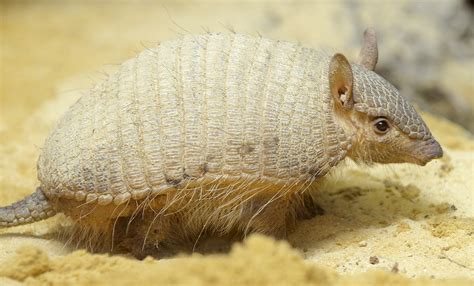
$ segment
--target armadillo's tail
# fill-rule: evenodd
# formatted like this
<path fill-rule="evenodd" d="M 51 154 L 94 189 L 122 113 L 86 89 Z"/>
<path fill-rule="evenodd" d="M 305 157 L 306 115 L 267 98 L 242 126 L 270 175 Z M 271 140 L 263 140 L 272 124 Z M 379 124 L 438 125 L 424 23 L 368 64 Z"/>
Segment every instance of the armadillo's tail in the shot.
<path fill-rule="evenodd" d="M 52 206 L 48 200 L 40 187 L 38 187 L 34 193 L 28 196 L 22 200 L 5 207 L 0 207 L 0 227 L 7 227 L 20 225 L 42 220 L 52 216 L 56 213 Z"/>

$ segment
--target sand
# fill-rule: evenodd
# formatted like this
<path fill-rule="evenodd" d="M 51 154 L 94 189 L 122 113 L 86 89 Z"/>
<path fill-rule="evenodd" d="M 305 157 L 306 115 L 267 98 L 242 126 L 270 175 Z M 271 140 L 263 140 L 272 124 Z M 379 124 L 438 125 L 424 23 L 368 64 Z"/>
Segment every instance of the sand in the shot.
<path fill-rule="evenodd" d="M 301 222 L 287 240 L 278 242 L 262 236 L 251 236 L 242 244 L 236 244 L 229 253 L 181 255 L 170 259 L 157 260 L 150 258 L 140 261 L 126 256 L 93 254 L 64 245 L 57 235 L 64 229 L 65 219 L 60 215 L 39 223 L 7 229 L 0 229 L 0 285 L 95 285 L 99 284 L 122 285 L 182 284 L 187 285 L 343 285 L 472 285 L 474 278 L 474 142 L 472 134 L 444 119 L 424 113 L 423 117 L 445 149 L 445 157 L 421 167 L 404 164 L 367 168 L 349 162 L 332 174 L 320 191 L 312 194 L 326 214 Z M 0 139 L 0 205 L 7 205 L 32 192 L 37 184 L 35 163 L 45 138 L 57 119 L 81 94 L 84 89 L 102 77 L 98 71 L 109 71 L 112 67 L 101 67 L 108 61 L 118 61 L 134 54 L 132 50 L 139 50 L 139 39 L 156 39 L 168 33 L 165 27 L 153 36 L 136 27 L 143 25 L 140 16 L 132 13 L 125 21 L 135 26 L 133 30 L 125 30 L 119 40 L 123 45 L 114 49 L 102 26 L 95 27 L 88 21 L 113 20 L 113 14 L 99 5 L 92 9 L 51 5 L 8 6 L 1 27 L 3 37 L 2 52 Z M 39 19 L 38 13 L 50 20 L 36 28 L 35 21 Z M 71 35 L 67 25 L 83 27 Z M 150 21 L 150 15 L 142 9 L 144 22 Z M 75 42 L 78 38 L 86 42 L 83 46 Z M 88 37 L 86 33 L 95 33 L 90 43 Z M 81 18 L 82 13 L 89 13 L 87 17 Z"/>

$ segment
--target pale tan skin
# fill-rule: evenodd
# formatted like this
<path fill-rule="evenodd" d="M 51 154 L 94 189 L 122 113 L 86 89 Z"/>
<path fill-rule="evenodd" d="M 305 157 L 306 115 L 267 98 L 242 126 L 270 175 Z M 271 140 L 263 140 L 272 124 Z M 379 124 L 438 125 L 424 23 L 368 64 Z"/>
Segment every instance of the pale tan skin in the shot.
<path fill-rule="evenodd" d="M 309 218 L 318 212 L 316 207 L 306 191 L 317 186 L 328 172 L 347 157 L 366 164 L 407 162 L 422 165 L 442 155 L 442 150 L 416 112 L 394 87 L 373 72 L 378 55 L 375 33 L 368 29 L 358 64 L 350 64 L 342 54 L 329 55 L 289 43 L 236 35 L 218 35 L 188 36 L 183 39 L 164 43 L 124 63 L 119 71 L 94 88 L 68 111 L 48 138 L 37 165 L 41 185 L 36 192 L 22 201 L 0 209 L 0 225 L 12 226 L 44 219 L 61 211 L 76 222 L 79 239 L 83 238 L 91 249 L 111 248 L 118 245 L 136 254 L 150 252 L 164 241 L 172 243 L 195 242 L 205 233 L 216 235 L 257 232 L 284 238 L 298 219 Z"/>

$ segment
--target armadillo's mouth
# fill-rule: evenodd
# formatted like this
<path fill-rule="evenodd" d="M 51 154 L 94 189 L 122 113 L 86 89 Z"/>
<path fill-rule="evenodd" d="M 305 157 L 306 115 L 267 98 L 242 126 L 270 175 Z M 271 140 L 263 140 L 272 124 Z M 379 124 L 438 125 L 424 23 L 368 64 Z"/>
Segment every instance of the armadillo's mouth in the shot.
<path fill-rule="evenodd" d="M 417 164 L 424 166 L 425 165 L 429 162 L 434 159 L 440 158 L 443 156 L 443 152 L 442 148 L 439 143 L 435 140 L 433 139 L 428 139 L 419 150 L 419 151 L 417 155 Z"/>

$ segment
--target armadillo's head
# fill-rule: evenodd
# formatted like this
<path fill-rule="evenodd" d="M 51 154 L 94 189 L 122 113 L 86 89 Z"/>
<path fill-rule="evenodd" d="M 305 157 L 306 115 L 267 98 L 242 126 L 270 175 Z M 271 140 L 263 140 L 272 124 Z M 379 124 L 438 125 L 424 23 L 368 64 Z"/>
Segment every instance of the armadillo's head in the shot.
<path fill-rule="evenodd" d="M 418 113 L 393 85 L 372 71 L 377 61 L 377 50 L 375 34 L 372 30 L 367 30 L 365 34 L 365 42 L 361 52 L 361 63 L 350 65 L 343 55 L 337 54 L 333 57 L 330 64 L 329 81 L 331 92 L 335 99 L 335 108 L 347 132 L 354 136 L 352 147 L 348 155 L 357 161 L 369 163 L 375 162 L 380 163 L 412 163 L 423 165 L 435 158 L 440 158 L 443 153 L 441 146 L 433 137 L 430 131 Z"/>

